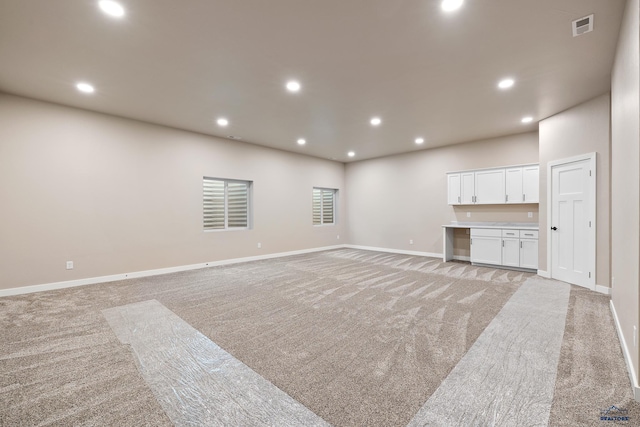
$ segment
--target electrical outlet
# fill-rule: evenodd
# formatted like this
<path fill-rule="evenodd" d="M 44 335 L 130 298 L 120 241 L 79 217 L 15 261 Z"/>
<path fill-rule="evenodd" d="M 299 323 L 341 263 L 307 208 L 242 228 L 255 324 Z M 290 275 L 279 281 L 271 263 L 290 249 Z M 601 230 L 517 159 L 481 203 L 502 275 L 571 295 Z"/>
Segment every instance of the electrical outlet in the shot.
<path fill-rule="evenodd" d="M 260 249 L 261 247 L 261 243 L 257 243 L 257 248 Z"/>
<path fill-rule="evenodd" d="M 470 218 L 471 216 L 471 212 L 467 212 L 466 214 L 467 218 Z"/>
<path fill-rule="evenodd" d="M 528 212 L 528 218 L 532 218 L 533 216 L 533 212 Z"/>
<path fill-rule="evenodd" d="M 71 270 L 74 268 L 74 264 L 73 261 L 67 261 L 66 264 L 66 268 L 67 270 Z"/>
<path fill-rule="evenodd" d="M 611 279 L 611 286 L 613 289 L 615 282 L 615 277 L 612 276 Z"/>
<path fill-rule="evenodd" d="M 340 235 L 337 235 L 337 239 L 339 240 L 340 239 Z"/>
<path fill-rule="evenodd" d="M 410 245 L 413 245 L 414 241 L 413 243 L 413 239 L 410 239 L 409 242 Z"/>

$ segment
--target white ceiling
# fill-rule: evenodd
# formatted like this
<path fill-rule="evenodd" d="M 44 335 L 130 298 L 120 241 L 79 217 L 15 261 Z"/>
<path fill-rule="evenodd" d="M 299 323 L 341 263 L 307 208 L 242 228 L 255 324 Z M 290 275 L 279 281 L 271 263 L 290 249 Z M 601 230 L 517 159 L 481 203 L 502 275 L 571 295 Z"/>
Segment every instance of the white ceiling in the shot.
<path fill-rule="evenodd" d="M 127 13 L 121 20 L 102 14 L 95 0 L 0 0 L 0 91 L 222 137 L 235 134 L 247 142 L 342 161 L 359 160 L 479 139 L 536 130 L 538 121 L 610 90 L 610 75 L 625 0 L 467 0 L 461 10 L 446 14 L 435 0 L 120 0 Z M 572 37 L 571 21 L 593 13 L 595 17 L 595 31 L 576 38 Z M 93 95 L 79 94 L 74 85 L 80 80 L 91 82 L 97 89 Z M 303 89 L 295 95 L 283 88 L 288 79 L 299 79 Z M 508 75 L 517 81 L 509 91 L 497 90 L 497 82 Z M 230 119 L 228 128 L 219 128 L 214 121 L 219 115 Z M 373 128 L 368 121 L 377 114 L 383 125 Z M 519 121 L 528 114 L 535 120 L 526 126 Z M 426 139 L 421 147 L 412 142 L 419 135 Z M 301 136 L 309 142 L 303 147 L 295 143 Z M 357 153 L 351 160 L 345 154 L 351 149 Z"/>

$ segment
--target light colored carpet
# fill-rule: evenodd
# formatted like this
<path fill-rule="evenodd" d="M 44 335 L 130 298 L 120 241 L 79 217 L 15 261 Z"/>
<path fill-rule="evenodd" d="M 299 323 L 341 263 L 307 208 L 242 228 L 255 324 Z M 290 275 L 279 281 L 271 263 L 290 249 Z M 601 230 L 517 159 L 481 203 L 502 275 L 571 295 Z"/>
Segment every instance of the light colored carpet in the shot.
<path fill-rule="evenodd" d="M 169 420 L 139 372 L 131 348 L 119 342 L 100 310 L 155 299 L 198 331 L 331 424 L 338 426 L 405 426 L 439 386 L 529 274 L 471 266 L 465 263 L 443 263 L 438 259 L 344 249 L 62 290 L 0 298 L 0 425 L 170 425 Z M 610 362 L 625 366 L 618 353 Z M 616 383 L 621 379 L 612 377 L 613 388 L 629 387 Z"/>
<path fill-rule="evenodd" d="M 213 427 L 265 425 L 283 427 L 330 427 L 325 421 L 225 351 L 154 299 L 103 310 L 103 314 L 122 343 L 130 345 L 142 375 L 171 421 L 177 426 L 202 426 Z"/>
<path fill-rule="evenodd" d="M 218 285 L 214 291 L 197 284 L 162 302 L 186 321 L 243 362 L 332 424 L 339 426 L 405 426 L 447 375 L 528 275 L 518 272 L 481 268 L 459 263 L 443 263 L 436 259 L 351 250 L 339 250 L 326 253 L 259 262 L 211 271 Z"/>
<path fill-rule="evenodd" d="M 559 363 L 550 422 L 550 426 L 592 426 L 619 425 L 640 426 L 640 404 L 634 400 L 630 383 L 609 305 L 609 297 L 576 286 L 572 286 Z M 613 406 L 628 411 L 629 422 L 615 423 L 608 421 L 600 421 L 601 411 Z"/>
<path fill-rule="evenodd" d="M 416 415 L 408 427 L 428 426 L 433 427 L 465 426 L 470 427 L 499 426 L 510 427 L 543 426 L 548 424 L 556 377 L 556 369 L 560 352 L 570 291 L 570 284 L 533 277 L 524 282 L 480 336 L 474 344 Z M 464 402 L 453 410 L 451 402 Z"/>

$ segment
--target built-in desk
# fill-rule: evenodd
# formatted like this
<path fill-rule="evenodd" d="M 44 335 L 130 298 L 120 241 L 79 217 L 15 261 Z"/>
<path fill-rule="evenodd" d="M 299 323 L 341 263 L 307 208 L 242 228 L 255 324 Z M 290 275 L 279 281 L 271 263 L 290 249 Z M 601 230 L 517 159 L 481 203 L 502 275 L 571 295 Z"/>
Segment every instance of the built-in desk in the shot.
<path fill-rule="evenodd" d="M 500 265 L 525 268 L 530 270 L 537 268 L 537 254 L 538 224 L 534 223 L 481 222 L 452 222 L 451 224 L 443 225 L 443 261 L 446 262 L 454 259 L 454 230 L 457 228 L 475 230 L 496 230 L 495 233 L 499 238 L 502 243 L 498 248 L 505 247 L 502 251 L 502 257 L 500 262 L 492 261 L 491 265 Z M 511 261 L 513 252 L 510 248 L 510 243 L 514 251 L 519 249 L 523 254 L 522 258 L 526 255 L 528 259 L 531 251 L 535 252 L 535 266 L 530 262 L 526 264 L 518 265 L 514 265 Z M 527 240 L 523 243 L 529 243 L 529 240 L 535 240 L 535 248 L 520 243 L 519 239 Z M 513 237 L 506 237 L 510 234 L 514 234 Z M 486 261 L 481 261 L 480 264 L 486 264 Z M 475 262 L 472 255 L 471 263 Z M 533 236 L 529 238 L 527 232 Z"/>

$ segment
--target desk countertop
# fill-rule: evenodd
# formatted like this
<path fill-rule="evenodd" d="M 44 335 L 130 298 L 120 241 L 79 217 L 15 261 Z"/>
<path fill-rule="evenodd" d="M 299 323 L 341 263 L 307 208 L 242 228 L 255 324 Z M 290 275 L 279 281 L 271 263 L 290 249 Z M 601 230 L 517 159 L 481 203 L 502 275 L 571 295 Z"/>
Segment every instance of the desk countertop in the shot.
<path fill-rule="evenodd" d="M 450 224 L 446 224 L 441 227 L 448 228 L 473 228 L 496 229 L 508 229 L 531 230 L 539 230 L 539 225 L 536 223 L 521 223 L 499 222 L 453 222 Z"/>

